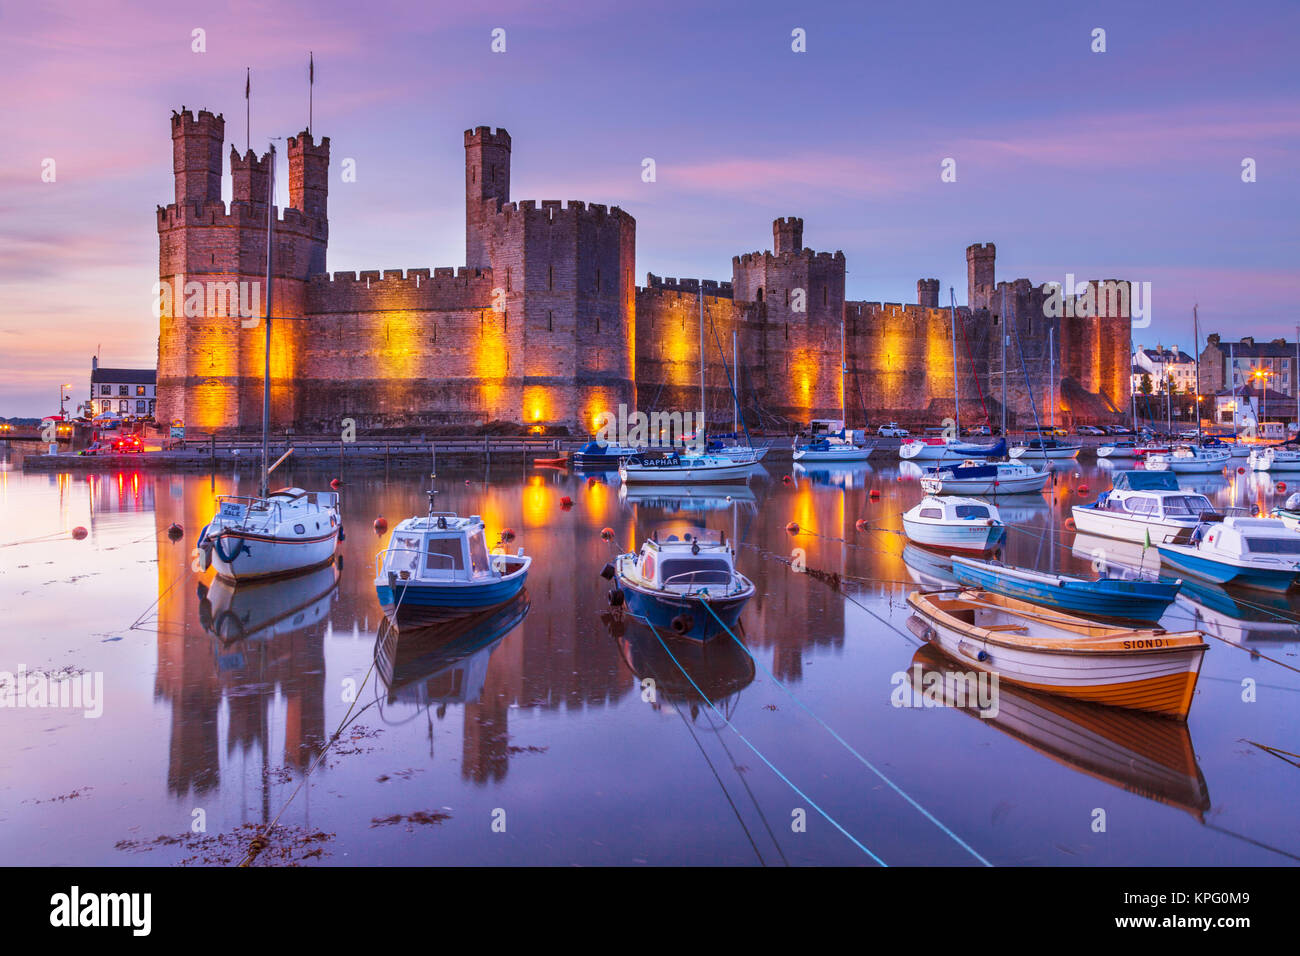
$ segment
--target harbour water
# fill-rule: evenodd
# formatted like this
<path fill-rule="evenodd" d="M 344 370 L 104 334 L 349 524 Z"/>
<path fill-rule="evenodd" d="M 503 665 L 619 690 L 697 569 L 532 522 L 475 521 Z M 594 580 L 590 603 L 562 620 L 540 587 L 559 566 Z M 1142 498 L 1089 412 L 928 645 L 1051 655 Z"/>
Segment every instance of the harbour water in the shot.
<path fill-rule="evenodd" d="M 0 857 L 10 864 L 196 865 L 240 862 L 259 826 L 279 820 L 259 864 L 800 865 L 1290 865 L 1300 858 L 1298 734 L 1300 730 L 1300 600 L 1187 588 L 1160 624 L 1206 631 L 1210 645 L 1187 724 L 999 688 L 995 716 L 971 707 L 927 706 L 917 676 L 962 666 L 936 657 L 906 629 L 908 591 L 945 582 L 939 558 L 905 546 L 900 515 L 921 497 L 918 467 L 879 459 L 869 466 L 800 468 L 774 461 L 746 487 L 625 490 L 615 474 L 584 476 L 539 467 L 438 474 L 438 508 L 484 516 L 491 542 L 505 528 L 534 560 L 523 598 L 505 609 L 439 633 L 394 634 L 385 624 L 373 587 L 375 555 L 387 539 L 371 526 L 425 511 L 428 475 L 343 474 L 343 562 L 289 582 L 231 589 L 192 569 L 194 541 L 218 494 L 254 492 L 256 469 L 210 475 L 123 471 L 68 475 L 0 471 L 0 602 L 8 618 L 0 646 L 0 681 L 43 675 L 51 686 L 100 678 L 102 714 L 28 698 L 29 706 L 0 708 Z M 741 616 L 743 647 L 728 638 L 700 648 L 611 616 L 600 571 L 615 549 L 630 549 L 653 531 L 723 530 L 758 592 Z M 1065 522 L 1071 506 L 1110 486 L 1105 467 L 1083 461 L 1060 466 L 1049 492 L 999 501 L 1009 531 L 1004 561 L 1077 573 L 1128 559 L 1106 541 L 1078 541 Z M 1181 478 L 1220 505 L 1271 507 L 1287 497 L 1266 474 Z M 282 482 L 323 489 L 333 473 L 284 473 Z"/>

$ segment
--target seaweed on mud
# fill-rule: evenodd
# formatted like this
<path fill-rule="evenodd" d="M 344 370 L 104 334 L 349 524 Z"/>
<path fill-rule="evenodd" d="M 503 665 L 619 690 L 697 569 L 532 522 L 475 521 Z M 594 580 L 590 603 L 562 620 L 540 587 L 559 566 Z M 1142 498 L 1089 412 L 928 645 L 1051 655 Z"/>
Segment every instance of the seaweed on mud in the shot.
<path fill-rule="evenodd" d="M 116 849 L 127 852 L 148 852 L 161 847 L 180 846 L 190 854 L 177 861 L 178 866 L 232 866 L 241 863 L 248 855 L 250 845 L 261 836 L 263 825 L 248 823 L 218 834 L 188 833 L 177 835 L 161 835 L 151 840 L 120 840 L 115 845 Z M 297 866 L 310 859 L 319 859 L 329 854 L 324 845 L 334 839 L 335 834 L 299 827 L 282 825 L 274 828 L 263 840 L 263 844 L 249 866 Z"/>

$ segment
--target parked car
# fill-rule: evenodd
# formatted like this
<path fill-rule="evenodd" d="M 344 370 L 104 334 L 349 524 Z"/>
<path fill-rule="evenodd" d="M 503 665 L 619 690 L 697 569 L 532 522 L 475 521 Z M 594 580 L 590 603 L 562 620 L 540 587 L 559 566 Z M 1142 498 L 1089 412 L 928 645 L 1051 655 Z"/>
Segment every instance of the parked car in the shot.
<path fill-rule="evenodd" d="M 144 453 L 144 448 L 143 443 L 140 437 L 136 435 L 124 435 L 115 439 L 112 443 L 112 451 L 115 453 Z"/>
<path fill-rule="evenodd" d="M 1103 429 L 1097 426 L 1089 425 L 1081 425 L 1076 427 L 1076 434 L 1082 436 L 1103 436 L 1107 434 Z"/>
<path fill-rule="evenodd" d="M 877 431 L 878 436 L 885 437 L 909 437 L 910 433 L 907 429 L 902 427 L 895 422 L 891 422 L 887 424 L 880 426 Z"/>
<path fill-rule="evenodd" d="M 968 436 L 989 436 L 993 434 L 992 429 L 987 425 L 977 425 L 963 430 L 961 434 Z"/>
<path fill-rule="evenodd" d="M 1038 426 L 1029 426 L 1025 428 L 1025 433 L 1028 435 L 1061 437 L 1068 437 L 1068 431 L 1062 427 L 1047 425 L 1042 425 Z"/>
<path fill-rule="evenodd" d="M 1106 425 L 1102 427 L 1106 435 L 1114 436 L 1133 435 L 1133 428 L 1123 425 Z"/>
<path fill-rule="evenodd" d="M 1182 430 L 1178 433 L 1178 437 L 1186 439 L 1193 439 L 1197 437 L 1198 433 L 1197 429 L 1192 428 Z"/>

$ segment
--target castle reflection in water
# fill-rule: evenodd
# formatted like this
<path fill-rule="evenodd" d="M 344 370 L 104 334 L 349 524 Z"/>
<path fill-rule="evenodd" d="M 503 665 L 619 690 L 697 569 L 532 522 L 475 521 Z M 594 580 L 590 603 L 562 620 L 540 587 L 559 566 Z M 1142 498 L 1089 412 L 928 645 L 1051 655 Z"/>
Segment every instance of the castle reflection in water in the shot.
<path fill-rule="evenodd" d="M 344 486 L 345 537 L 341 572 L 332 567 L 293 581 L 232 588 L 189 569 L 193 539 L 211 514 L 214 497 L 252 486 L 254 477 L 146 475 L 125 478 L 153 488 L 158 546 L 157 669 L 155 696 L 171 704 L 169 791 L 177 797 L 218 788 L 224 764 L 241 755 L 270 768 L 307 769 L 335 728 L 326 724 L 327 695 L 340 695 L 343 676 L 327 673 L 326 641 L 351 641 L 374 646 L 384 620 L 372 584 L 374 555 L 386 539 L 369 528 L 375 515 L 395 519 L 421 510 L 426 479 L 350 480 Z M 462 777 L 483 785 L 504 779 L 510 765 L 510 710 L 516 707 L 580 713 L 640 692 L 639 676 L 633 670 L 653 636 L 637 627 L 608 627 L 605 583 L 597 576 L 614 547 L 599 538 L 603 526 L 615 528 L 619 545 L 628 547 L 655 528 L 706 525 L 747 542 L 783 541 L 784 513 L 762 514 L 752 501 L 676 500 L 671 492 L 646 500 L 620 500 L 616 488 L 597 480 L 537 477 L 465 482 L 460 476 L 440 481 L 439 508 L 483 515 L 490 530 L 511 527 L 534 561 L 527 588 L 528 609 L 521 621 L 488 645 L 428 656 L 426 674 L 407 673 L 383 693 L 389 707 L 420 702 L 441 720 L 451 704 L 464 710 L 460 760 Z M 759 589 L 742 618 L 746 643 L 780 680 L 798 684 L 806 650 L 812 646 L 841 646 L 844 639 L 843 601 L 821 583 L 788 574 L 789 554 L 743 544 L 738 558 Z M 792 494 L 795 521 L 833 537 L 851 531 L 863 487 L 815 495 L 808 480 Z M 839 543 L 804 536 L 799 543 L 809 567 L 835 573 L 902 577 L 901 559 L 887 558 L 868 571 L 863 556 Z M 111 479 L 98 481 L 95 510 L 101 514 L 124 507 Z M 740 693 L 752 677 L 753 663 L 743 654 L 722 659 L 724 666 L 750 670 L 748 679 L 711 675 Z M 183 541 L 172 543 L 164 532 L 174 521 L 186 529 Z M 566 512 L 559 500 L 571 494 L 579 504 Z M 220 717 L 223 704 L 228 714 L 223 748 Z"/>

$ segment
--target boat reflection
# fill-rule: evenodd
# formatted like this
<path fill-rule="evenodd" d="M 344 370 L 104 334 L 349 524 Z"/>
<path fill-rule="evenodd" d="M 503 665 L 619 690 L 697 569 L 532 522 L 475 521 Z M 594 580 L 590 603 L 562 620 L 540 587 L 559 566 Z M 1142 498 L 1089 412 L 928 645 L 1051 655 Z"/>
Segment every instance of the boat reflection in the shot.
<path fill-rule="evenodd" d="M 340 574 L 339 562 L 335 561 L 310 571 L 270 581 L 237 583 L 220 577 L 215 578 L 210 586 L 200 583 L 198 587 L 200 624 L 206 632 L 218 638 L 223 646 L 245 641 L 264 641 L 291 634 L 327 620 L 332 606 L 337 597 Z"/>
<path fill-rule="evenodd" d="M 531 607 L 526 589 L 504 604 L 472 613 L 448 613 L 441 623 L 415 627 L 394 625 L 387 616 L 381 621 L 376 637 L 374 655 L 377 672 L 387 692 L 386 704 L 410 704 L 422 709 L 437 703 L 440 718 L 448 703 L 476 703 L 480 698 L 487 675 L 490 656 L 501 640 L 520 624 Z"/>
<path fill-rule="evenodd" d="M 671 512 L 703 512 L 730 509 L 734 504 L 747 511 L 756 510 L 757 500 L 755 494 L 747 485 L 632 485 L 622 484 L 619 489 L 619 499 L 622 504 L 649 507 Z"/>
<path fill-rule="evenodd" d="M 1184 581 L 1177 603 L 1191 614 L 1195 628 L 1229 642 L 1256 641 L 1300 642 L 1300 603 L 1284 594 L 1256 591 L 1231 590 L 1209 582 L 1189 578 Z"/>
<path fill-rule="evenodd" d="M 840 488 L 846 490 L 862 489 L 868 487 L 868 480 L 873 473 L 869 465 L 864 463 L 850 464 L 819 463 L 812 465 L 794 462 L 792 472 L 795 478 L 808 481 L 815 486 Z"/>
<path fill-rule="evenodd" d="M 1158 550 L 1154 547 L 1146 548 L 1140 543 L 1115 539 L 1078 531 L 1073 538 L 1072 551 L 1074 556 L 1091 562 L 1098 574 L 1128 579 L 1141 578 L 1152 580 L 1160 578 L 1161 562 Z M 1172 580 L 1178 576 L 1165 575 Z"/>
<path fill-rule="evenodd" d="M 902 557 L 911 578 L 915 583 L 931 588 L 957 587 L 957 582 L 952 570 L 951 554 L 936 551 L 908 541 L 904 547 Z"/>
<path fill-rule="evenodd" d="M 731 637 L 705 642 L 688 640 L 661 629 L 653 631 L 643 622 L 616 610 L 603 613 L 601 619 L 610 635 L 615 639 L 624 663 L 639 680 L 652 679 L 659 704 L 664 697 L 689 703 L 690 718 L 695 719 L 702 709 L 711 712 L 701 697 L 701 692 L 727 718 L 733 713 L 741 691 L 755 679 L 755 663 L 749 652 Z M 743 622 L 737 629 L 737 637 L 744 638 Z"/>
<path fill-rule="evenodd" d="M 926 674 L 963 675 L 961 666 L 928 645 L 915 652 L 908 673 L 909 683 L 917 692 L 942 693 L 945 703 L 1012 737 L 1064 765 L 1134 794 L 1184 810 L 1201 822 L 1211 805 L 1207 785 L 1194 753 L 1190 733 L 1185 723 L 1139 712 L 1099 706 L 1041 694 L 1003 682 L 998 685 L 995 716 L 983 716 L 974 701 L 968 707 L 957 695 L 958 680 L 926 680 Z"/>

